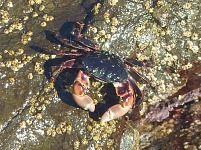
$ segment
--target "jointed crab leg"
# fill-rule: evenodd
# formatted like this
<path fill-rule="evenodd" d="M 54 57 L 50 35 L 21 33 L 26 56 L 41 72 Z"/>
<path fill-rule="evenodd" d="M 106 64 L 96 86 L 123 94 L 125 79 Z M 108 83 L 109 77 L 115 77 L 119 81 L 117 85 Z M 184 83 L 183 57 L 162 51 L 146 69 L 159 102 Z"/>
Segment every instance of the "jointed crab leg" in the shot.
<path fill-rule="evenodd" d="M 130 81 L 126 81 L 126 82 L 121 83 L 115 82 L 117 83 L 113 83 L 116 90 L 117 95 L 120 96 L 121 100 L 122 100 L 122 104 L 117 104 L 111 107 L 105 112 L 101 118 L 101 122 L 106 122 L 120 117 L 124 115 L 129 111 L 132 106 L 134 99 L 134 92 L 131 85 Z"/>
<path fill-rule="evenodd" d="M 83 29 L 83 24 L 78 22 L 76 24 L 76 28 L 73 30 L 72 35 L 73 36 L 75 37 L 72 40 L 67 38 L 63 38 L 61 35 L 57 34 L 54 35 L 57 40 L 66 46 L 77 49 L 82 50 L 88 51 L 92 51 L 97 50 L 97 47 L 90 41 L 85 38 L 81 33 L 82 27 Z"/>
<path fill-rule="evenodd" d="M 53 82 L 54 84 L 55 80 L 62 71 L 67 68 L 77 67 L 78 68 L 81 64 L 78 63 L 80 62 L 76 62 L 76 59 L 71 59 L 69 60 L 64 62 L 57 67 L 54 71 L 52 76 L 51 81 L 52 82 Z"/>
<path fill-rule="evenodd" d="M 87 87 L 88 88 L 90 84 L 89 77 L 86 75 L 80 70 L 75 81 L 74 82 L 73 89 L 73 93 L 72 95 L 75 102 L 81 107 L 86 110 L 88 110 L 92 112 L 94 112 L 95 108 L 95 106 L 92 99 L 87 95 L 85 95 L 85 91 Z"/>
<path fill-rule="evenodd" d="M 74 41 L 75 41 L 81 44 L 87 48 L 89 48 L 91 51 L 96 50 L 97 50 L 97 47 L 90 41 L 85 38 L 81 33 L 82 29 L 83 29 L 84 23 L 80 22 L 76 22 L 75 29 L 72 31 L 74 32 L 72 32 L 75 37 Z"/>
<path fill-rule="evenodd" d="M 51 54 L 61 56 L 81 56 L 84 54 L 80 53 L 75 52 L 77 53 L 69 53 L 69 51 L 61 50 L 57 50 L 51 49 L 44 47 L 41 48 L 41 49 Z"/>
<path fill-rule="evenodd" d="M 131 84 L 134 91 L 134 94 L 136 98 L 135 102 L 137 103 L 143 99 L 144 95 L 141 91 L 136 82 L 130 75 L 128 79 L 129 80 Z"/>
<path fill-rule="evenodd" d="M 91 51 L 91 49 L 85 46 L 78 45 L 77 47 L 76 43 L 72 40 L 72 42 L 70 39 L 64 38 L 61 36 L 57 34 L 56 33 L 55 37 L 57 40 L 66 46 L 69 47 L 81 50 Z"/>
<path fill-rule="evenodd" d="M 137 60 L 133 61 L 135 60 L 125 59 L 124 62 L 128 65 L 128 69 L 132 76 L 132 74 L 134 74 L 141 78 L 147 83 L 150 85 L 150 83 L 149 79 L 148 79 L 144 76 L 138 72 L 133 68 L 131 67 L 138 65 L 136 66 L 143 67 L 146 65 L 142 62 L 136 61 Z"/>

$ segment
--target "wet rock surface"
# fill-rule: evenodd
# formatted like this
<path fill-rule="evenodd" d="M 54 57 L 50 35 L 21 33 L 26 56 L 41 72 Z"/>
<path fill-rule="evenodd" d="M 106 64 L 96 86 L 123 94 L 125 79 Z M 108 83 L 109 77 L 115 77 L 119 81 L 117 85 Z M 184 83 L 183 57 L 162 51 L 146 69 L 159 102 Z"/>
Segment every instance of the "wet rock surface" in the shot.
<path fill-rule="evenodd" d="M 79 0 L 73 1 L 58 0 L 54 1 L 48 0 L 42 1 L 38 0 L 14 1 L 1 0 L 0 5 L 0 41 L 1 45 L 0 52 L 0 94 L 0 149 L 92 149 L 184 149 L 201 149 L 200 132 L 201 127 L 200 96 L 201 75 L 200 62 L 201 58 L 200 51 L 201 44 L 200 39 L 200 2 L 196 0 L 187 2 L 183 1 L 135 1 L 113 0 L 101 1 L 89 0 L 83 1 Z M 150 80 L 150 85 L 136 76 L 137 83 L 144 93 L 144 100 L 125 116 L 107 123 L 100 123 L 98 119 L 99 113 L 92 114 L 79 108 L 73 101 L 70 93 L 73 81 L 79 70 L 73 69 L 62 72 L 55 85 L 48 82 L 54 67 L 69 57 L 57 58 L 53 55 L 42 53 L 40 47 L 46 47 L 54 49 L 69 49 L 61 45 L 51 36 L 51 32 L 59 33 L 64 36 L 71 31 L 73 22 L 85 21 L 86 25 L 83 34 L 101 49 L 115 54 L 122 58 L 130 58 L 145 62 L 147 67 L 135 67 L 138 72 Z M 92 86 L 87 92 L 97 102 L 102 102 L 104 98 L 117 99 L 113 88 L 92 79 Z"/>

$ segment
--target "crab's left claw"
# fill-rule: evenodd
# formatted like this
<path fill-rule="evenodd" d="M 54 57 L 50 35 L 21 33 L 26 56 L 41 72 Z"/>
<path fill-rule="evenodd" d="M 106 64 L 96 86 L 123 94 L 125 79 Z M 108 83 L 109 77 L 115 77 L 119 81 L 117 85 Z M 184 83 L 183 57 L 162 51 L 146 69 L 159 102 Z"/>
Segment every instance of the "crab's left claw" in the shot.
<path fill-rule="evenodd" d="M 116 90 L 117 95 L 120 96 L 121 100 L 122 100 L 122 104 L 118 104 L 114 105 L 107 110 L 103 115 L 101 118 L 101 122 L 106 122 L 120 117 L 126 114 L 130 109 L 131 108 L 134 101 L 134 92 L 132 87 L 129 81 L 121 83 L 114 83 L 114 86 Z"/>
<path fill-rule="evenodd" d="M 82 108 L 86 110 L 89 110 L 90 112 L 94 112 L 95 108 L 95 105 L 92 99 L 92 98 L 87 95 L 85 95 L 85 88 L 88 87 L 89 87 L 90 81 L 89 82 L 89 77 L 86 75 L 80 70 L 74 83 L 73 88 L 73 93 L 72 95 L 75 102 Z"/>
<path fill-rule="evenodd" d="M 74 101 L 81 107 L 86 110 L 89 110 L 90 112 L 94 112 L 95 108 L 95 106 L 92 99 L 87 95 L 80 96 L 75 94 L 72 94 Z"/>

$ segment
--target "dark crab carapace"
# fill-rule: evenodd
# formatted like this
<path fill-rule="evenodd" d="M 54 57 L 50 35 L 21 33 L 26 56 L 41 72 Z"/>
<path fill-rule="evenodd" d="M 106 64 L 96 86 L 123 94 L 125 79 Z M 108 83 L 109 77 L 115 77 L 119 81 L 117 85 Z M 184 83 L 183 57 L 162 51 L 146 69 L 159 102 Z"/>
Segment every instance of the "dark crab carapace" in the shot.
<path fill-rule="evenodd" d="M 91 42 L 82 36 L 81 31 L 83 24 L 77 23 L 72 33 L 73 39 L 64 38 L 59 35 L 55 35 L 58 41 L 59 41 L 66 46 L 74 48 L 78 50 L 78 51 L 74 53 L 62 50 L 59 51 L 46 48 L 42 49 L 50 53 L 62 56 L 66 55 L 73 56 L 73 59 L 68 60 L 59 65 L 54 71 L 52 77 L 52 81 L 54 82 L 58 75 L 66 68 L 83 68 L 79 72 L 74 82 L 73 87 L 73 91 L 72 95 L 75 102 L 81 107 L 86 110 L 93 112 L 95 111 L 95 105 L 91 97 L 85 94 L 86 90 L 90 85 L 90 76 L 97 80 L 101 82 L 107 83 L 111 83 L 114 85 L 116 93 L 119 96 L 122 103 L 116 104 L 112 106 L 102 115 L 101 120 L 103 122 L 109 121 L 113 119 L 118 118 L 126 114 L 135 102 L 136 98 L 142 98 L 142 94 L 140 90 L 132 76 L 133 73 L 138 74 L 132 67 L 134 64 L 131 60 L 127 59 L 121 60 L 117 55 L 111 54 L 109 52 L 97 50 L 96 46 Z"/>

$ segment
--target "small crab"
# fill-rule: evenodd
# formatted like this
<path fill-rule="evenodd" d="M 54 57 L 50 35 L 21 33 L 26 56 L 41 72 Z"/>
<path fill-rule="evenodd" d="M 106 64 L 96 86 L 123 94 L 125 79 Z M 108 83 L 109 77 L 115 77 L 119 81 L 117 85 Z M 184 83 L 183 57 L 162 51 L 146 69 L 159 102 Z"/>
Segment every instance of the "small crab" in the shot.
<path fill-rule="evenodd" d="M 67 68 L 80 68 L 79 72 L 74 82 L 72 96 L 75 102 L 82 108 L 91 112 L 95 112 L 95 105 L 91 97 L 86 94 L 86 89 L 90 87 L 90 77 L 92 77 L 96 80 L 106 83 L 112 83 L 115 89 L 116 93 L 120 98 L 121 102 L 110 107 L 101 117 L 100 122 L 106 122 L 118 118 L 126 114 L 135 103 L 137 99 L 142 99 L 142 93 L 137 85 L 135 80 L 131 75 L 135 74 L 139 75 L 132 67 L 137 64 L 138 65 L 142 65 L 136 61 L 129 59 L 125 59 L 123 60 L 116 55 L 110 53 L 106 51 L 100 50 L 91 42 L 82 36 L 81 32 L 84 25 L 83 23 L 77 22 L 72 32 L 73 39 L 64 38 L 57 34 L 54 36 L 57 40 L 66 46 L 73 48 L 77 50 L 76 52 L 71 52 L 60 50 L 60 51 L 42 47 L 42 49 L 52 54 L 63 56 L 67 55 L 72 57 L 72 59 L 67 60 L 59 65 L 54 71 L 51 79 L 53 83 L 55 80 L 62 71 Z"/>

